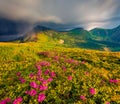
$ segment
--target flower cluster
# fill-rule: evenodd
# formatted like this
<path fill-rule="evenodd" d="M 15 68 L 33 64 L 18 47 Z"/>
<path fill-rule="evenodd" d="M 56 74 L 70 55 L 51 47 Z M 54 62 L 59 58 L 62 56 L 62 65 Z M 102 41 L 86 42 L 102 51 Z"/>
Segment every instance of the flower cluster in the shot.
<path fill-rule="evenodd" d="M 94 88 L 90 88 L 89 91 L 90 94 L 92 95 L 96 94 L 96 92 Z"/>
<path fill-rule="evenodd" d="M 61 56 L 62 54 L 57 54 L 56 52 L 54 56 L 49 52 L 39 52 L 39 57 L 46 59 L 43 61 L 36 62 L 35 67 L 34 66 L 32 62 L 32 68 L 30 65 L 29 70 L 28 70 L 22 69 L 17 72 L 14 79 L 15 79 L 15 84 L 11 85 L 13 84 L 10 83 L 11 86 L 1 94 L 1 91 L 0 93 L 0 97 L 3 95 L 4 97 L 0 99 L 0 104 L 20 104 L 24 103 L 28 104 L 35 103 L 33 104 L 42 103 L 52 103 L 57 104 L 68 103 L 75 104 L 73 103 L 80 104 L 87 104 L 92 103 L 90 104 L 101 103 L 110 104 L 111 102 L 115 103 L 113 102 L 119 101 L 118 95 L 117 97 L 119 90 L 119 83 L 120 81 L 118 77 L 117 79 L 117 75 L 113 77 L 110 73 L 114 73 L 109 71 L 102 68 L 93 67 L 93 65 L 99 66 L 98 65 L 98 63 L 92 63 L 95 61 L 87 61 L 86 62 L 87 58 L 81 57 L 78 58 L 76 57 L 72 59 L 72 57 L 68 57 L 67 55 Z M 10 91 L 14 93 L 11 93 L 7 95 L 6 93 L 9 89 L 15 91 Z M 115 92 L 110 88 L 116 88 Z M 11 96 L 11 99 L 6 97 Z M 109 77 L 113 78 L 115 79 L 109 79 Z M 18 87 L 13 88 L 11 87 L 16 86 Z M 16 76 L 17 78 L 19 80 L 16 80 Z M 113 94 L 114 92 L 115 96 Z M 104 95 L 104 100 L 103 98 Z"/>
<path fill-rule="evenodd" d="M 21 104 L 21 103 L 23 99 L 20 97 L 16 98 L 13 102 L 13 104 Z"/>
<path fill-rule="evenodd" d="M 31 90 L 26 91 L 25 94 L 32 96 L 38 96 L 38 102 L 43 102 L 46 97 L 44 92 L 42 91 L 46 91 L 48 88 L 48 84 L 53 81 L 53 78 L 56 77 L 56 73 L 55 72 L 50 70 L 51 69 L 46 69 L 43 73 L 42 69 L 43 67 L 47 67 L 50 66 L 50 63 L 46 61 L 40 61 L 42 62 L 37 62 L 37 64 L 35 65 L 37 69 L 37 70 L 36 74 L 31 73 L 30 72 L 29 77 L 32 78 L 30 79 L 35 81 L 31 81 L 29 86 L 31 87 Z M 49 77 L 46 79 L 43 77 L 45 76 Z"/>
<path fill-rule="evenodd" d="M 109 82 L 111 83 L 115 83 L 116 85 L 119 81 L 120 80 L 114 79 L 110 79 Z"/>

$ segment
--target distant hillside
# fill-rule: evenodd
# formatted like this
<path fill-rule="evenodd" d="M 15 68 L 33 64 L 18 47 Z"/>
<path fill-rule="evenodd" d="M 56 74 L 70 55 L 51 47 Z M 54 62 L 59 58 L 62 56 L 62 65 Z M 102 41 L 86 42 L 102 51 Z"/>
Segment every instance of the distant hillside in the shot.
<path fill-rule="evenodd" d="M 112 30 L 106 29 L 108 30 L 102 29 L 95 29 L 90 31 L 90 32 L 86 30 L 85 30 L 82 28 L 77 28 L 67 31 L 56 31 L 52 29 L 42 26 L 39 26 L 39 25 L 35 27 L 34 27 L 32 31 L 32 32 L 27 33 L 24 37 L 21 38 L 21 42 L 23 42 L 34 41 L 39 42 L 43 40 L 42 38 L 46 38 L 47 42 L 53 42 L 53 41 L 59 44 L 62 40 L 62 45 L 64 45 L 66 47 L 72 47 L 72 48 L 74 47 L 90 49 L 102 50 L 109 51 L 119 51 L 120 49 L 120 43 L 118 42 L 113 42 L 111 39 L 111 35 L 109 38 L 109 34 L 113 32 L 114 31 L 116 30 Z"/>
<path fill-rule="evenodd" d="M 120 51 L 120 26 L 117 27 L 113 29 L 108 29 L 96 28 L 90 31 L 88 31 L 82 28 L 75 28 L 71 30 L 66 31 L 68 30 L 59 31 L 40 25 L 41 24 L 36 25 L 30 29 L 28 29 L 29 27 L 30 26 L 26 23 L 22 22 L 24 21 L 15 21 L 4 19 L 0 19 L 0 41 L 4 41 L 27 42 L 39 42 L 43 40 L 43 38 L 49 42 L 56 42 L 56 44 L 62 43 L 65 47 L 77 47 L 89 49 L 93 49 L 111 51 Z M 27 27 L 27 31 L 26 28 L 26 26 Z M 27 26 L 28 25 L 28 28 Z M 48 39 L 45 39 L 46 38 Z"/>
<path fill-rule="evenodd" d="M 120 26 L 116 27 L 118 28 L 113 29 L 113 31 L 111 37 L 110 37 L 112 41 L 117 42 L 119 42 L 120 44 Z"/>
<path fill-rule="evenodd" d="M 106 29 L 96 28 L 90 31 L 91 35 L 92 33 L 92 38 L 96 40 L 107 41 L 118 43 L 120 43 L 120 26 L 117 27 L 113 29 Z"/>

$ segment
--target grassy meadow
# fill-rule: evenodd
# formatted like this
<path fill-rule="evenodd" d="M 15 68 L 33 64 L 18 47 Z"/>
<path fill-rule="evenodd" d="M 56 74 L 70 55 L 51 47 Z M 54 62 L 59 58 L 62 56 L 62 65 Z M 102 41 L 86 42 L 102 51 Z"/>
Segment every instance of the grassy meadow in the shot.
<path fill-rule="evenodd" d="M 0 104 L 57 104 L 120 104 L 120 52 L 109 52 L 93 50 L 88 50 L 77 48 L 66 48 L 61 44 L 57 43 L 48 39 L 43 36 L 42 40 L 38 42 L 16 43 L 4 43 L 0 42 Z"/>

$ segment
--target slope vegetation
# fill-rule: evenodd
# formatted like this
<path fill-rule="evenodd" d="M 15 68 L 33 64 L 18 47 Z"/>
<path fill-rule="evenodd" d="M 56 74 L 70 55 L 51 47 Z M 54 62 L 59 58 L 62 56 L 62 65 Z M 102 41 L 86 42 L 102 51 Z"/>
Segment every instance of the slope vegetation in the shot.
<path fill-rule="evenodd" d="M 45 34 L 38 34 L 39 38 L 42 39 L 37 42 L 15 43 L 0 43 L 0 100 L 0 104 L 7 103 L 12 104 L 16 103 L 23 104 L 37 104 L 41 103 L 46 104 L 84 104 L 105 104 L 109 103 L 114 104 L 120 104 L 120 75 L 119 77 L 120 69 L 120 52 L 113 53 L 115 52 L 105 52 L 92 50 L 88 50 L 77 48 L 66 48 L 62 46 L 64 44 L 60 44 L 54 41 L 44 33 Z"/>

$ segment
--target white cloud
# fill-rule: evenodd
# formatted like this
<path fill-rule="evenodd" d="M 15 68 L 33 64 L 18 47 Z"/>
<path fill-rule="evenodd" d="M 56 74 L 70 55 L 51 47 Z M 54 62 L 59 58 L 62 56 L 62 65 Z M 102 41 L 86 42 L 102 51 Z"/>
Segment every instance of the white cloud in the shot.
<path fill-rule="evenodd" d="M 1 16 L 19 20 L 26 20 L 33 23 L 38 22 L 52 22 L 66 24 L 75 24 L 80 26 L 84 26 L 85 28 L 100 27 L 105 27 L 110 25 L 112 26 L 116 24 L 116 26 L 118 22 L 114 22 L 114 18 L 113 20 L 110 20 L 110 18 L 120 16 L 120 12 L 119 11 L 120 7 L 120 3 L 119 0 L 0 0 L 0 14 Z M 107 21 L 107 22 L 105 21 L 106 19 Z M 109 23 L 108 21 L 109 19 Z"/>

